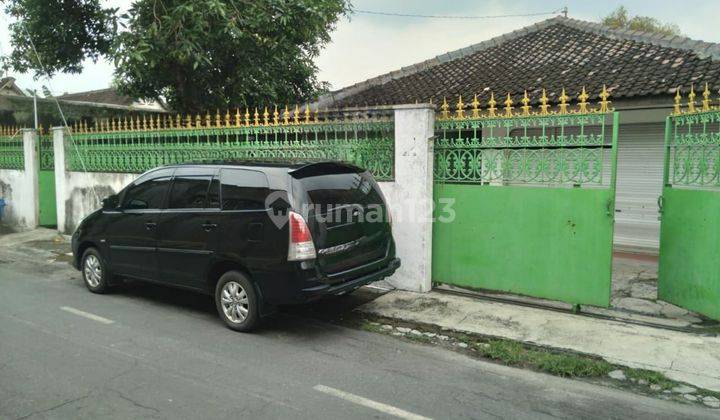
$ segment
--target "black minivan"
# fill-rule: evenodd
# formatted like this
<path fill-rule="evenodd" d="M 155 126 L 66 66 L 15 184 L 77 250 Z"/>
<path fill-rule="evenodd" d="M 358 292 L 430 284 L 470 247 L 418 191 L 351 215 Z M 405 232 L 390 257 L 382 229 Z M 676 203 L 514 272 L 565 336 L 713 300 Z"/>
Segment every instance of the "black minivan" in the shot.
<path fill-rule="evenodd" d="M 94 293 L 102 293 L 125 278 L 152 282 L 193 290 L 213 296 L 220 317 L 232 329 L 245 332 L 255 327 L 261 317 L 272 312 L 275 305 L 309 302 L 322 296 L 343 294 L 393 274 L 401 263 L 396 257 L 390 217 L 382 192 L 370 173 L 355 166 L 334 162 L 300 164 L 249 162 L 215 162 L 161 167 L 145 173 L 119 193 L 103 200 L 102 208 L 87 216 L 72 235 L 74 266 L 81 271 L 87 288 Z"/>

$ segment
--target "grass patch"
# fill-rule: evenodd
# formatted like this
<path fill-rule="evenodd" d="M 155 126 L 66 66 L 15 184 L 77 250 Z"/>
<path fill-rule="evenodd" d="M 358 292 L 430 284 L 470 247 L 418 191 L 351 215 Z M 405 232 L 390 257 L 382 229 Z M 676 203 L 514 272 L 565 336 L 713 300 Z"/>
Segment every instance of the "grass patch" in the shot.
<path fill-rule="evenodd" d="M 364 320 L 359 325 L 360 329 L 361 329 L 365 331 L 379 333 L 383 333 L 385 332 L 379 324 L 371 321 Z"/>
<path fill-rule="evenodd" d="M 677 385 L 675 382 L 667 378 L 664 374 L 657 372 L 641 369 L 625 369 L 626 376 L 630 379 L 634 379 L 638 381 L 644 381 L 651 385 L 659 385 L 663 390 L 672 388 Z"/>
<path fill-rule="evenodd" d="M 476 343 L 475 347 L 481 356 L 512 366 L 521 366 L 563 377 L 600 377 L 606 375 L 614 369 L 613 365 L 605 361 L 584 356 L 552 352 L 538 349 L 528 348 L 517 342 L 502 340 L 492 340 L 487 343 Z"/>

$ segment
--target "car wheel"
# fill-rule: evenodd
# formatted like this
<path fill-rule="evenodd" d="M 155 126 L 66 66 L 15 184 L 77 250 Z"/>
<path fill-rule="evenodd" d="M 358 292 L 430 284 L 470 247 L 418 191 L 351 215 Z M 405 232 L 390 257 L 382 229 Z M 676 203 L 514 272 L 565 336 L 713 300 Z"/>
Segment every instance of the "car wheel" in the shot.
<path fill-rule="evenodd" d="M 220 317 L 228 327 L 236 331 L 246 332 L 251 330 L 256 327 L 259 321 L 257 294 L 251 281 L 243 274 L 237 271 L 230 271 L 221 276 L 216 286 L 215 295 L 215 301 L 218 313 Z"/>
<path fill-rule="evenodd" d="M 83 279 L 86 286 L 91 292 L 101 294 L 107 292 L 109 288 L 107 280 L 109 276 L 106 265 L 102 256 L 96 248 L 89 248 L 83 253 L 81 269 Z"/>

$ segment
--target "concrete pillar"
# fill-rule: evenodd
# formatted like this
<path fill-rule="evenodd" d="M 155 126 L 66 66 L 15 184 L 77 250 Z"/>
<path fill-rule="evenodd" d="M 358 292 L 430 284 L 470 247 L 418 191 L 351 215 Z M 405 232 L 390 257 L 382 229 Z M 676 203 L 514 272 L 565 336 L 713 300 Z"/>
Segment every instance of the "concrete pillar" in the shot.
<path fill-rule="evenodd" d="M 394 106 L 395 134 L 395 181 L 391 183 L 383 183 L 382 187 L 388 201 L 393 218 L 393 234 L 396 240 L 397 254 L 402 261 L 401 267 L 388 281 L 396 288 L 425 293 L 431 289 L 433 178 L 433 157 L 434 109 L 428 104 Z"/>
<path fill-rule="evenodd" d="M 39 168 L 38 137 L 37 132 L 33 129 L 22 129 L 23 142 L 24 162 L 24 172 L 25 186 L 22 199 L 20 201 L 23 208 L 21 213 L 28 229 L 36 229 L 39 223 Z"/>
<path fill-rule="evenodd" d="M 65 200 L 67 195 L 66 186 L 66 177 L 65 142 L 65 137 L 66 129 L 63 127 L 55 127 L 51 129 L 53 136 L 54 164 L 56 197 L 57 219 L 57 228 L 60 233 L 65 233 L 66 229 L 66 217 Z"/>

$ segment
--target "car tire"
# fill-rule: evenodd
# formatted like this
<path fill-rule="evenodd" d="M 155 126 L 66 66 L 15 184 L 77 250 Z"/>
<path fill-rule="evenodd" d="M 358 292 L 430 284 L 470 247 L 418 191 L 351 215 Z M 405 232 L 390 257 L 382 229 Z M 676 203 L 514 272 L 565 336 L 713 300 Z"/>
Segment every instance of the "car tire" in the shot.
<path fill-rule="evenodd" d="M 81 271 L 84 282 L 89 291 L 94 293 L 103 294 L 109 292 L 109 287 L 108 280 L 110 276 L 106 263 L 100 252 L 95 248 L 88 248 L 83 254 L 81 261 Z"/>
<path fill-rule="evenodd" d="M 215 288 L 215 303 L 219 316 L 228 327 L 236 331 L 247 332 L 257 327 L 259 322 L 258 299 L 254 286 L 247 276 L 238 271 L 229 271 L 221 276 Z"/>

